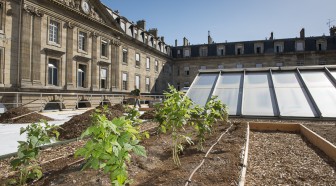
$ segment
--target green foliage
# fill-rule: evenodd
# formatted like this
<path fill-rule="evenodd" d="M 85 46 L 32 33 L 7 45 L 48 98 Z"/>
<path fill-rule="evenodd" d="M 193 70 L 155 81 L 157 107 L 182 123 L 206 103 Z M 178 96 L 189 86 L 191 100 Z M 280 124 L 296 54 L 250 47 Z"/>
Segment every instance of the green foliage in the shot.
<path fill-rule="evenodd" d="M 202 145 L 205 140 L 205 135 L 211 133 L 212 129 L 214 125 L 217 121 L 219 119 L 227 120 L 228 115 L 227 108 L 220 100 L 216 100 L 217 97 L 212 97 L 203 108 L 198 105 L 194 105 L 192 101 L 186 96 L 184 96 L 184 93 L 177 91 L 173 86 L 169 86 L 169 92 L 164 93 L 166 98 L 162 105 L 159 105 L 156 109 L 157 111 L 155 119 L 160 123 L 160 129 L 164 134 L 168 131 L 171 132 L 172 138 L 172 150 L 174 163 L 178 166 L 181 165 L 178 154 L 183 151 L 184 147 L 184 141 L 191 145 L 193 142 L 190 136 L 192 135 L 186 133 L 185 128 L 188 126 L 193 126 L 197 134 L 199 148 L 203 149 Z"/>
<path fill-rule="evenodd" d="M 124 117 L 116 118 L 111 121 L 108 120 L 104 114 L 94 113 L 93 118 L 94 124 L 85 131 L 81 136 L 81 138 L 88 136 L 90 138 L 83 148 L 76 151 L 75 156 L 83 156 L 87 161 L 83 168 L 90 168 L 103 170 L 105 174 L 109 173 L 110 178 L 112 185 L 124 185 L 131 182 L 128 179 L 127 166 L 126 162 L 129 162 L 131 157 L 130 153 L 133 152 L 138 155 L 142 156 L 146 156 L 146 152 L 144 147 L 139 145 L 139 132 L 132 124 L 131 120 Z"/>
<path fill-rule="evenodd" d="M 18 141 L 19 144 L 18 149 L 17 158 L 11 161 L 11 166 L 16 170 L 20 170 L 20 185 L 25 184 L 28 179 L 34 180 L 42 178 L 42 170 L 37 159 L 39 154 L 39 146 L 50 143 L 53 139 L 54 140 L 58 139 L 59 133 L 57 130 L 59 127 L 53 125 L 49 125 L 45 120 L 43 124 L 39 123 L 35 124 L 36 123 L 29 125 L 25 128 L 21 128 L 20 135 L 26 132 L 27 134 L 27 141 Z"/>
<path fill-rule="evenodd" d="M 125 118 L 126 119 L 131 120 L 133 125 L 139 125 L 141 122 L 140 118 L 139 120 L 140 115 L 139 111 L 134 108 L 127 107 L 126 110 L 127 114 Z"/>
<path fill-rule="evenodd" d="M 178 166 L 181 166 L 178 154 L 184 149 L 183 142 L 184 141 L 188 142 L 189 144 L 193 143 L 189 135 L 185 135 L 185 127 L 187 126 L 188 122 L 191 118 L 193 102 L 181 92 L 177 91 L 174 87 L 169 85 L 169 92 L 164 93 L 166 98 L 164 102 L 163 101 L 163 106 L 159 109 L 157 109 L 157 119 L 160 123 L 160 128 L 162 132 L 171 131 L 172 133 L 172 150 L 174 163 Z"/>

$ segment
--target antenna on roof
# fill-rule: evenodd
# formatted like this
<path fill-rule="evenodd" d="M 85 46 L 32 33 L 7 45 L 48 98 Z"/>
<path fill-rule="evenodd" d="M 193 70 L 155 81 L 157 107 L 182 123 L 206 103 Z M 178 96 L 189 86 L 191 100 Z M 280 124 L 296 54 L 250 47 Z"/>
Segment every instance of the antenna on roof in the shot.
<path fill-rule="evenodd" d="M 334 20 L 328 19 L 328 22 L 326 23 L 329 27 L 330 30 L 331 27 L 331 23 L 336 21 L 336 20 Z"/>

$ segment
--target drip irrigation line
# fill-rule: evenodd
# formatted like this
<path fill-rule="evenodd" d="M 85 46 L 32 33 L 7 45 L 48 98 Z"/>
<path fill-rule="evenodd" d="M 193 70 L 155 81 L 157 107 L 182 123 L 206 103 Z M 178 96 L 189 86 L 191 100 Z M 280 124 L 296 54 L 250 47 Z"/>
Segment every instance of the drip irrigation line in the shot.
<path fill-rule="evenodd" d="M 200 167 L 204 164 L 205 160 L 206 159 L 208 155 L 216 144 L 220 141 L 223 136 L 228 132 L 233 125 L 232 123 L 229 128 L 224 132 L 223 132 L 217 140 L 209 149 L 206 154 L 203 158 L 200 164 L 194 169 L 186 182 L 185 186 L 188 186 L 189 183 L 191 183 L 191 180 L 193 176 Z"/>
<path fill-rule="evenodd" d="M 250 132 L 249 122 L 247 122 L 247 126 L 246 139 L 245 149 L 242 151 L 244 151 L 243 154 L 244 155 L 243 160 L 242 168 L 240 177 L 238 185 L 240 186 L 244 186 L 246 177 L 247 165 L 248 158 L 249 142 L 249 130 Z"/>

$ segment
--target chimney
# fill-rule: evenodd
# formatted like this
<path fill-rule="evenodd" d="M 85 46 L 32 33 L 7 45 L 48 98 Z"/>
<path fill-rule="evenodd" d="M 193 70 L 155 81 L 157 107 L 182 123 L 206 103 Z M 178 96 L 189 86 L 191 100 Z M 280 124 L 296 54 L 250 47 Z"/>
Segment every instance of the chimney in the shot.
<path fill-rule="evenodd" d="M 177 38 L 175 41 L 175 47 L 177 47 Z"/>
<path fill-rule="evenodd" d="M 212 44 L 213 42 L 213 41 L 210 35 L 210 31 L 208 31 L 208 44 Z"/>
<path fill-rule="evenodd" d="M 156 39 L 158 36 L 158 32 L 157 28 L 151 28 L 153 29 L 149 29 L 148 32 L 154 36 Z"/>
<path fill-rule="evenodd" d="M 303 27 L 300 32 L 300 38 L 303 39 L 305 38 L 305 29 Z"/>
<path fill-rule="evenodd" d="M 273 32 L 271 32 L 271 36 L 270 36 L 269 40 L 273 40 L 274 39 L 273 34 Z"/>
<path fill-rule="evenodd" d="M 138 22 L 137 20 L 137 25 L 138 27 L 143 29 L 144 31 L 146 26 L 146 21 L 144 20 L 139 20 Z"/>
<path fill-rule="evenodd" d="M 334 36 L 332 37 L 336 36 L 336 27 L 334 26 L 330 28 L 330 36 Z"/>
<path fill-rule="evenodd" d="M 164 36 L 161 36 L 161 40 L 164 44 Z"/>
<path fill-rule="evenodd" d="M 188 38 L 187 40 L 185 36 L 183 39 L 183 46 L 188 46 Z"/>

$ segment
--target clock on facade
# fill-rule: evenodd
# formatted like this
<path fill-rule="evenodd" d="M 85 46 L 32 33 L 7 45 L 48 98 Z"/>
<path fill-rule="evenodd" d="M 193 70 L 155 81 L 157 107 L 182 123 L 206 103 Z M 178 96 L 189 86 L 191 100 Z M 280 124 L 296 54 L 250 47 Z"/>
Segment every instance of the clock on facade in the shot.
<path fill-rule="evenodd" d="M 90 7 L 88 2 L 86 1 L 88 0 L 82 0 L 81 6 L 84 13 L 89 14 L 90 12 Z"/>

